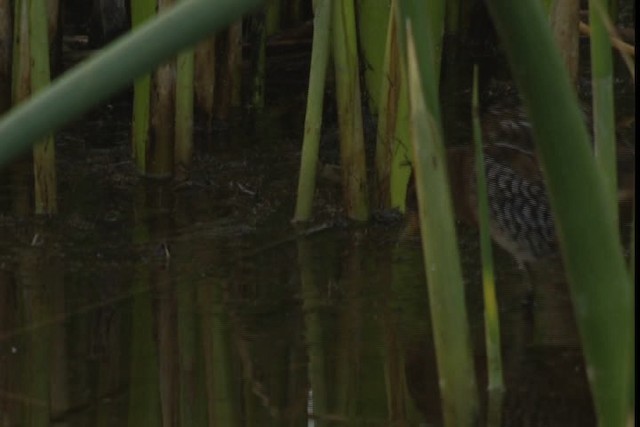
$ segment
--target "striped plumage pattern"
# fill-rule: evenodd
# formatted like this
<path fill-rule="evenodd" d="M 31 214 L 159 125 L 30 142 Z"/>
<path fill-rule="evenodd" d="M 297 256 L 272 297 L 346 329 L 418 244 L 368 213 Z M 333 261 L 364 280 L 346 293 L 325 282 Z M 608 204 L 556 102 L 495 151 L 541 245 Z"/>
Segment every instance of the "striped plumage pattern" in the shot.
<path fill-rule="evenodd" d="M 553 219 L 545 190 L 542 181 L 527 179 L 508 166 L 500 163 L 487 154 L 485 160 L 490 218 L 491 233 L 494 240 L 514 256 L 520 265 L 554 254 L 556 250 L 556 243 Z M 477 203 L 477 197 L 472 197 L 474 203 Z"/>
<path fill-rule="evenodd" d="M 490 231 L 492 239 L 515 258 L 520 266 L 557 254 L 557 244 L 553 217 L 542 176 L 533 148 L 531 126 L 521 105 L 508 105 L 497 104 L 490 107 L 483 116 L 484 151 L 485 167 L 487 175 L 488 197 L 490 212 Z M 456 218 L 477 226 L 477 212 L 478 206 L 473 146 L 447 147 L 447 164 Z M 619 144 L 617 148 L 618 158 L 618 202 L 623 203 L 631 201 L 635 193 L 635 149 Z M 407 193 L 408 224 L 404 234 L 408 236 L 418 231 L 416 188 L 411 176 Z"/>
<path fill-rule="evenodd" d="M 507 147 L 487 147 L 484 152 L 485 168 L 487 176 L 488 198 L 490 213 L 490 233 L 493 240 L 513 256 L 520 266 L 556 254 L 557 249 L 553 218 L 543 181 L 534 159 L 529 155 L 518 150 Z M 447 164 L 452 190 L 454 209 L 457 218 L 476 226 L 478 221 L 477 214 L 478 205 L 473 147 L 464 147 L 448 147 L 447 152 Z M 407 210 L 409 217 L 409 229 L 405 231 L 405 235 L 412 234 L 418 235 L 417 202 L 415 195 L 415 186 L 412 176 L 407 195 Z"/>

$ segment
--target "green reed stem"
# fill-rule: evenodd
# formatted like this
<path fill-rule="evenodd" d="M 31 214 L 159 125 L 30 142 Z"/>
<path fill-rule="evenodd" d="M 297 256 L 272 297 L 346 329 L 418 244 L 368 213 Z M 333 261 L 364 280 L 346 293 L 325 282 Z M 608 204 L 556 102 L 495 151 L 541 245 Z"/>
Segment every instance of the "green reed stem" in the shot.
<path fill-rule="evenodd" d="M 47 12 L 45 0 L 29 0 L 29 9 L 30 19 L 29 28 L 30 32 L 29 37 L 31 62 L 31 96 L 42 90 L 50 84 L 50 73 Z M 55 160 L 55 145 L 53 135 L 48 133 L 38 144 L 33 146 L 33 153 L 35 210 L 35 214 L 54 214 L 57 210 L 57 186 Z"/>
<path fill-rule="evenodd" d="M 479 405 L 464 296 L 464 290 L 454 222 L 452 204 L 446 168 L 446 156 L 443 141 L 438 94 L 437 45 L 434 40 L 435 31 L 428 18 L 431 14 L 424 2 L 406 0 L 399 2 L 398 23 L 406 58 L 405 63 L 408 76 L 415 177 L 420 219 L 421 236 L 427 280 L 444 420 L 446 426 L 474 426 L 479 422 Z"/>
<path fill-rule="evenodd" d="M 135 81 L 134 86 L 133 111 L 132 126 L 132 156 L 136 164 L 138 172 L 142 174 L 146 173 L 146 148 L 148 144 L 148 136 L 150 111 L 151 77 L 148 73 Z M 132 27 L 134 30 L 139 27 L 146 21 L 153 17 L 155 13 L 156 4 L 156 0 L 131 0 L 131 9 Z"/>
<path fill-rule="evenodd" d="M 317 0 L 315 9 L 313 41 L 304 132 L 296 206 L 293 221 L 306 221 L 310 219 L 316 182 L 316 174 L 322 118 L 325 82 L 330 49 L 330 38 L 332 10 L 332 0 Z"/>
<path fill-rule="evenodd" d="M 338 116 L 340 135 L 341 169 L 345 209 L 348 217 L 353 220 L 364 221 L 368 219 L 369 215 L 367 181 L 365 158 L 361 95 L 359 73 L 354 4 L 353 0 L 344 0 L 337 3 L 332 12 L 332 36 L 335 71 L 336 96 L 338 107 Z"/>
<path fill-rule="evenodd" d="M 589 139 L 575 95 L 551 35 L 542 8 L 537 0 L 489 0 L 488 5 L 509 59 L 513 75 L 520 89 L 533 124 L 533 133 L 556 221 L 558 239 L 568 277 L 577 321 L 580 331 L 599 424 L 603 426 L 622 426 L 626 422 L 630 389 L 631 350 L 633 346 L 632 324 L 634 306 L 630 291 L 631 287 L 622 252 L 609 182 L 603 179 L 590 149 Z"/>
<path fill-rule="evenodd" d="M 30 60 L 30 43 L 21 43 L 21 41 L 29 40 L 29 5 L 27 0 L 15 0 L 13 10 L 15 19 L 14 20 L 12 68 L 12 90 L 11 95 L 13 104 L 17 105 L 29 97 L 31 90 L 31 79 L 30 75 L 31 71 Z"/>
<path fill-rule="evenodd" d="M 409 103 L 409 86 L 406 80 L 402 62 L 400 61 L 400 70 L 401 76 L 398 80 L 399 89 L 399 94 L 397 103 L 396 122 L 395 129 L 393 134 L 392 151 L 392 157 L 390 169 L 390 187 L 391 207 L 398 208 L 404 212 L 406 208 L 407 185 L 411 174 L 411 169 L 410 164 L 413 164 L 413 152 L 411 144 L 411 111 Z"/>
<path fill-rule="evenodd" d="M 301 293 L 303 317 L 304 339 L 308 363 L 307 373 L 309 384 L 313 392 L 313 414 L 325 414 L 329 412 L 329 397 L 327 383 L 327 362 L 326 357 L 328 344 L 325 339 L 326 332 L 323 327 L 322 309 L 323 305 L 323 295 L 319 286 L 316 270 L 317 266 L 317 259 L 313 244 L 307 239 L 302 238 L 297 240 L 298 258 L 298 266 L 300 273 Z M 321 420 L 316 420 L 320 427 L 327 424 Z M 320 0 L 321 3 L 331 3 L 331 1 Z M 322 5 L 318 3 L 316 7 Z"/>
<path fill-rule="evenodd" d="M 174 164 L 174 178 L 177 180 L 183 180 L 188 178 L 193 154 L 193 124 L 194 102 L 194 50 L 190 49 L 178 56 L 176 63 L 176 94 Z"/>
<path fill-rule="evenodd" d="M 394 136 L 397 118 L 401 71 L 399 62 L 399 58 L 395 12 L 395 0 L 393 0 L 388 19 L 384 59 L 383 57 L 382 72 L 384 77 L 380 82 L 380 92 L 378 106 L 378 122 L 376 144 L 376 202 L 379 208 L 391 208 L 391 202 L 390 185 L 394 143 Z"/>
<path fill-rule="evenodd" d="M 38 138 L 58 128 L 93 106 L 97 105 L 141 75 L 151 70 L 160 63 L 239 18 L 245 12 L 259 4 L 260 0 L 220 0 L 213 2 L 206 0 L 181 1 L 176 7 L 115 42 L 103 51 L 79 65 L 52 83 L 50 87 L 29 101 L 13 109 L 0 120 L 0 168 L 27 148 Z"/>
<path fill-rule="evenodd" d="M 579 0 L 562 0 L 560 1 L 555 1 L 551 9 L 549 18 L 555 40 L 559 48 L 559 50 L 569 74 L 571 81 L 575 86 L 578 74 L 579 56 L 579 14 L 580 4 Z"/>
<path fill-rule="evenodd" d="M 411 171 L 410 166 L 412 155 L 410 147 L 409 105 L 407 83 L 403 78 L 404 73 L 400 59 L 396 12 L 396 0 L 392 0 L 387 27 L 387 35 L 384 60 L 382 68 L 384 78 L 381 79 L 378 109 L 378 122 L 376 146 L 376 191 L 377 203 L 380 208 L 394 208 L 404 211 L 405 207 L 407 184 Z"/>
<path fill-rule="evenodd" d="M 380 88 L 387 77 L 384 72 L 383 63 L 385 55 L 385 50 L 381 49 L 388 37 L 388 32 L 382 31 L 382 28 L 388 27 L 392 1 L 366 0 L 357 0 L 356 9 L 358 44 L 360 58 L 368 65 L 362 69 L 363 82 L 367 93 L 366 99 L 368 110 L 374 112 L 380 107 Z"/>
<path fill-rule="evenodd" d="M 282 0 L 266 0 L 266 27 L 267 35 L 272 35 L 279 31 L 281 26 L 281 20 Z"/>
<path fill-rule="evenodd" d="M 485 334 L 487 357 L 488 379 L 488 387 L 490 392 L 504 390 L 504 385 L 501 354 L 499 313 L 495 287 L 494 266 L 490 233 L 489 214 L 489 207 L 481 128 L 479 115 L 478 86 L 478 65 L 474 66 L 473 82 L 472 105 L 473 131 L 478 202 L 478 220 L 479 224 L 485 313 Z"/>
<path fill-rule="evenodd" d="M 176 69 L 176 63 L 175 58 L 170 58 L 155 69 L 151 76 L 151 95 L 149 125 L 149 138 L 145 153 L 146 159 L 145 177 L 163 179 L 172 177 L 174 170 L 175 139 L 176 135 L 175 124 Z M 157 0 L 157 15 L 162 15 L 173 7 L 174 0 Z"/>
<path fill-rule="evenodd" d="M 589 18 L 591 26 L 590 48 L 591 54 L 591 74 L 593 101 L 594 146 L 596 161 L 605 178 L 605 184 L 610 196 L 610 203 L 617 212 L 616 196 L 617 192 L 615 130 L 615 120 L 613 90 L 613 72 L 612 51 L 610 37 L 604 22 L 607 18 L 607 0 L 589 0 Z"/>

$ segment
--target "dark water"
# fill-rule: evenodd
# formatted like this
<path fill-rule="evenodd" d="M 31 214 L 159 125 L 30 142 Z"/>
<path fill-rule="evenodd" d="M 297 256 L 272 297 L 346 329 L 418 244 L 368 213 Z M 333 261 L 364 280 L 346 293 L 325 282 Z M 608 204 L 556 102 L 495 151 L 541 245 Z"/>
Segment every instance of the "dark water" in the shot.
<path fill-rule="evenodd" d="M 0 426 L 45 425 L 83 426 L 158 425 L 212 426 L 441 425 L 439 393 L 420 246 L 416 242 L 400 241 L 401 221 L 378 221 L 363 227 L 342 225 L 338 189 L 332 182 L 319 181 L 316 219 L 310 230 L 295 229 L 289 222 L 293 212 L 304 108 L 304 78 L 293 81 L 272 69 L 275 102 L 262 117 L 241 120 L 214 135 L 212 146 L 199 146 L 191 181 L 185 184 L 149 182 L 137 177 L 129 157 L 129 105 L 125 96 L 91 113 L 58 134 L 60 214 L 51 220 L 29 217 L 29 199 L 20 197 L 29 174 L 17 166 L 6 174 L 1 188 L 0 241 Z M 506 386 L 503 426 L 595 426 L 593 409 L 567 287 L 556 264 L 537 266 L 528 278 L 508 255 L 496 247 L 497 280 Z M 487 400 L 482 303 L 476 231 L 460 227 L 468 309 L 480 394 Z M 536 283 L 536 302 L 533 310 L 522 307 L 528 280 Z"/>
<path fill-rule="evenodd" d="M 72 141 L 73 130 L 62 133 L 59 154 L 61 166 L 60 215 L 53 220 L 35 220 L 6 213 L 2 216 L 0 254 L 0 425 L 158 425 L 181 420 L 183 425 L 297 425 L 350 424 L 392 425 L 404 420 L 410 425 L 438 425 L 441 416 L 420 248 L 415 242 L 398 243 L 401 223 L 346 228 L 334 225 L 334 204 L 320 205 L 317 229 L 305 234 L 291 227 L 298 152 L 297 133 L 271 120 L 272 132 L 256 132 L 198 160 L 192 185 L 175 188 L 170 184 L 147 183 L 132 174 L 126 137 L 121 139 L 118 125 L 111 135 L 105 131 L 100 135 L 116 145 L 107 149 L 95 140 Z M 562 281 L 538 287 L 537 306 L 531 315 L 520 305 L 524 294 L 523 276 L 508 255 L 499 252 L 500 275 L 498 280 L 507 386 L 505 418 L 520 426 L 525 419 L 536 425 L 593 425 L 592 409 L 566 287 Z M 475 232 L 462 229 L 468 235 L 463 244 L 470 322 L 481 388 L 484 376 L 482 305 Z M 332 201 L 333 184 L 320 183 L 320 202 Z"/>

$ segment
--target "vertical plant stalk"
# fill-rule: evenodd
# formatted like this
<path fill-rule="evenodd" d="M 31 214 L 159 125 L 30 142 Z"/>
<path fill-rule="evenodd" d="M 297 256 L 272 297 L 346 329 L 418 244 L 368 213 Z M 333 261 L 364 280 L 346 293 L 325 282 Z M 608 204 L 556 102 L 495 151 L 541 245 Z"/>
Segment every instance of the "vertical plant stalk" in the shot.
<path fill-rule="evenodd" d="M 411 144 L 411 129 L 410 120 L 411 114 L 409 102 L 409 89 L 406 78 L 401 77 L 398 81 L 399 87 L 399 94 L 397 104 L 395 131 L 393 133 L 393 138 L 392 157 L 390 171 L 390 185 L 391 207 L 397 208 L 403 211 L 405 210 L 407 186 L 410 178 L 411 172 L 410 164 L 413 164 L 413 152 Z M 399 61 L 401 76 L 407 75 L 403 71 L 403 62 Z"/>
<path fill-rule="evenodd" d="M 199 345 L 199 329 L 196 322 L 198 312 L 196 306 L 195 283 L 184 283 L 185 287 L 177 291 L 177 316 L 179 363 L 179 402 L 180 416 L 179 425 L 196 425 L 196 423 L 206 423 L 204 418 L 197 417 L 205 411 L 197 411 L 203 409 L 201 403 L 205 399 L 198 399 L 198 395 L 204 391 L 197 388 L 201 378 L 197 372 L 197 362 L 200 351 Z"/>
<path fill-rule="evenodd" d="M 366 221 L 369 215 L 366 173 L 359 73 L 354 10 L 353 0 L 344 0 L 335 5 L 332 12 L 332 31 L 333 53 L 335 69 L 336 96 L 338 105 L 338 117 L 340 132 L 341 171 L 344 200 L 347 216 L 351 219 L 359 221 Z"/>
<path fill-rule="evenodd" d="M 266 11 L 266 27 L 267 35 L 269 36 L 274 34 L 280 30 L 281 12 L 281 4 L 282 0 L 267 0 L 265 5 Z"/>
<path fill-rule="evenodd" d="M 158 374 L 158 364 L 157 346 L 154 339 L 154 319 L 152 297 L 152 293 L 148 291 L 151 283 L 150 265 L 142 261 L 135 261 L 131 292 L 132 297 L 131 308 L 130 354 L 128 358 L 130 375 L 129 382 L 130 386 L 127 425 L 132 427 L 150 423 L 157 425 L 161 425 L 159 392 L 149 393 L 147 387 L 159 387 Z M 146 245 L 150 240 L 149 222 L 145 221 L 148 212 L 147 189 L 143 186 L 137 186 L 133 198 L 133 214 L 134 226 L 132 230 L 131 240 L 133 245 Z"/>
<path fill-rule="evenodd" d="M 423 353 L 415 354 L 414 349 L 417 341 L 432 340 L 432 322 L 425 318 L 425 306 L 428 296 L 424 282 L 417 280 L 415 267 L 423 264 L 423 255 L 421 251 L 416 251 L 412 245 L 407 245 L 404 239 L 408 236 L 416 236 L 419 232 L 416 213 L 415 222 L 411 218 L 393 249 L 387 301 L 381 314 L 388 339 L 383 346 L 387 365 L 385 372 L 389 385 L 389 413 L 393 422 L 388 425 L 407 426 L 416 426 L 425 420 L 416 406 L 418 402 L 411 396 L 410 387 L 414 371 L 412 367 L 417 363 L 423 367 L 425 373 L 432 377 L 437 377 L 435 354 Z"/>
<path fill-rule="evenodd" d="M 154 307 L 156 345 L 158 353 L 158 370 L 162 420 L 161 426 L 179 426 L 180 410 L 179 406 L 180 389 L 178 380 L 179 370 L 178 338 L 175 287 L 171 279 L 168 265 L 161 267 L 155 267 L 159 270 L 154 272 L 152 279 L 153 294 L 158 297 Z"/>
<path fill-rule="evenodd" d="M 333 389 L 333 403 L 331 410 L 341 414 L 348 419 L 352 419 L 358 416 L 358 411 L 361 407 L 358 400 L 362 378 L 365 377 L 364 357 L 366 353 L 364 347 L 365 342 L 364 335 L 365 306 L 362 299 L 355 296 L 364 291 L 363 282 L 364 274 L 362 262 L 363 258 L 361 250 L 353 238 L 348 244 L 341 274 L 346 279 L 340 284 L 345 294 L 345 302 L 336 316 L 337 325 L 333 353 L 335 357 Z M 333 6 L 338 7 L 335 1 Z"/>
<path fill-rule="evenodd" d="M 401 74 L 398 47 L 394 0 L 391 6 L 388 20 L 384 59 L 382 68 L 384 76 L 381 80 L 379 100 L 376 148 L 376 202 L 379 208 L 388 208 L 392 207 L 391 198 L 391 172 L 398 107 L 398 99 L 400 95 Z"/>
<path fill-rule="evenodd" d="M 240 18 L 245 13 L 258 4 L 260 0 L 218 0 L 214 2 L 198 0 L 181 2 L 169 11 L 160 15 L 136 30 L 121 37 L 53 82 L 47 89 L 22 105 L 17 106 L 0 118 L 0 167 L 30 148 L 34 141 L 77 117 L 83 112 L 105 100 L 111 95 L 130 85 L 132 81 L 178 53 Z"/>
<path fill-rule="evenodd" d="M 50 353 L 50 358 L 47 362 L 51 367 L 51 375 L 49 380 L 50 412 L 50 418 L 62 417 L 72 404 L 70 370 L 72 365 L 70 351 L 68 344 L 71 336 L 68 325 L 61 322 L 51 326 L 51 333 L 52 339 Z M 45 280 L 46 289 L 49 293 L 48 304 L 52 313 L 64 313 L 68 305 L 68 297 L 65 293 L 66 283 L 64 277 L 62 261 L 57 261 L 50 266 L 46 265 L 46 271 L 39 270 Z M 115 369 L 107 369 L 110 378 L 122 378 Z M 76 342 L 80 341 L 76 330 L 73 336 Z M 113 368 L 119 364 L 112 364 L 109 368 Z M 57 251 L 51 247 L 50 251 Z"/>
<path fill-rule="evenodd" d="M 216 76 L 216 41 L 214 37 L 211 37 L 198 44 L 195 50 L 195 66 L 194 87 L 196 104 L 204 116 L 206 125 L 207 134 L 207 138 L 211 138 L 213 130 L 214 112 L 214 100 Z"/>
<path fill-rule="evenodd" d="M 206 409 L 205 377 L 202 373 L 204 369 L 202 345 L 202 337 L 199 318 L 201 314 L 197 304 L 197 283 L 181 283 L 177 293 L 178 307 L 177 315 L 180 376 L 179 380 L 180 388 L 180 426 L 198 426 L 207 424 Z M 190 257 L 193 253 L 189 242 L 174 246 L 173 252 Z"/>
<path fill-rule="evenodd" d="M 445 426 L 473 426 L 479 422 L 479 407 L 476 380 L 464 296 L 464 290 L 454 222 L 453 210 L 446 167 L 446 156 L 443 142 L 438 99 L 438 63 L 435 59 L 436 43 L 432 40 L 434 32 L 427 20 L 429 13 L 425 4 L 409 0 L 399 2 L 398 16 L 402 42 L 406 53 L 405 60 L 411 109 L 411 125 L 414 156 L 414 169 L 420 220 L 420 227 L 424 260 L 429 294 L 429 300 Z"/>
<path fill-rule="evenodd" d="M 35 214 L 53 214 L 57 212 L 57 189 L 55 163 L 55 143 L 52 135 L 48 135 L 40 142 L 33 147 L 34 184 L 35 200 Z M 32 95 L 44 88 L 50 83 L 49 49 L 46 5 L 44 0 L 29 0 L 30 23 L 29 27 L 30 31 L 31 81 Z"/>
<path fill-rule="evenodd" d="M 9 102 L 16 105 L 27 99 L 31 91 L 31 75 L 29 37 L 29 15 L 28 2 L 24 0 L 16 0 L 13 4 L 13 10 L 8 11 L 14 16 L 13 37 L 6 40 L 12 40 L 11 58 L 9 62 L 11 77 L 8 81 L 11 85 Z M 10 176 L 10 186 L 13 190 L 12 198 L 12 211 L 15 215 L 26 216 L 33 214 L 33 186 L 30 173 L 25 172 L 33 169 L 32 161 L 33 155 L 30 153 L 17 159 L 11 164 Z"/>
<path fill-rule="evenodd" d="M 146 158 L 146 153 L 149 140 L 149 128 L 151 85 L 151 79 L 150 75 L 144 75 L 136 80 L 134 86 L 133 114 L 132 123 L 132 156 L 135 162 L 138 173 L 145 174 L 147 165 Z M 156 0 L 131 0 L 131 10 L 132 28 L 135 29 L 155 14 Z"/>
<path fill-rule="evenodd" d="M 332 0 L 318 0 L 315 5 L 314 18 L 314 28 L 306 112 L 303 142 L 297 193 L 296 205 L 293 222 L 309 221 L 311 215 L 313 198 L 315 191 L 319 145 L 322 122 L 322 116 L 326 75 L 330 49 L 331 20 L 332 14 Z"/>
<path fill-rule="evenodd" d="M 145 174 L 147 169 L 146 154 L 148 144 L 150 108 L 151 84 L 151 78 L 149 74 L 137 79 L 134 85 L 133 117 L 132 124 L 132 156 L 135 162 L 138 173 Z"/>
<path fill-rule="evenodd" d="M 62 64 L 62 23 L 61 2 L 60 0 L 47 0 L 46 3 L 47 19 L 48 49 L 50 61 L 50 73 L 54 78 L 61 72 Z"/>
<path fill-rule="evenodd" d="M 439 87 L 442 57 L 443 39 L 445 24 L 445 0 L 429 1 L 428 8 L 427 23 L 429 28 L 433 52 L 432 57 L 434 68 L 436 87 Z"/>
<path fill-rule="evenodd" d="M 407 166 L 413 163 L 413 150 L 411 146 L 411 111 L 409 99 L 409 89 L 406 77 L 398 79 L 398 96 L 395 129 L 393 135 L 392 160 L 390 170 L 390 185 L 391 207 L 405 211 L 407 185 L 411 174 L 411 168 Z M 429 3 L 430 7 L 428 14 L 429 19 L 428 23 L 432 39 L 434 43 L 434 67 L 436 86 L 439 86 L 439 81 L 444 20 L 444 5 L 442 1 Z M 406 71 L 402 70 L 405 65 L 404 61 L 399 61 L 399 71 L 402 76 L 406 76 Z"/>
<path fill-rule="evenodd" d="M 633 81 L 635 84 L 635 64 L 632 58 L 635 58 L 635 46 L 625 42 L 618 37 L 612 23 L 606 19 L 604 22 L 609 32 L 612 46 L 616 49 L 622 58 Z M 580 20 L 579 27 L 579 32 L 590 37 L 591 31 L 590 27 Z"/>
<path fill-rule="evenodd" d="M 408 387 L 407 372 L 407 367 L 405 361 L 404 349 L 402 347 L 400 338 L 397 333 L 391 325 L 394 324 L 394 319 L 387 313 L 384 317 L 382 326 L 384 330 L 383 356 L 385 377 L 387 404 L 388 419 L 392 425 L 414 425 L 418 423 L 415 417 L 416 410 L 413 406 L 413 399 Z"/>
<path fill-rule="evenodd" d="M 177 59 L 176 96 L 175 133 L 174 175 L 176 180 L 185 180 L 189 177 L 189 173 L 193 152 L 193 128 L 194 84 L 194 51 L 191 49 L 180 54 Z"/>
<path fill-rule="evenodd" d="M 133 427 L 147 424 L 162 425 L 160 414 L 160 401 L 157 393 L 149 393 L 149 387 L 157 387 L 158 381 L 158 362 L 157 347 L 154 341 L 152 304 L 150 292 L 143 292 L 133 297 L 132 304 L 132 319 L 130 367 L 130 378 L 131 392 L 129 393 L 128 426 Z M 135 288 L 149 287 L 149 278 L 148 265 L 139 264 L 135 268 L 135 272 L 133 280 Z M 133 240 L 137 240 L 136 235 Z"/>
<path fill-rule="evenodd" d="M 233 368 L 235 359 L 232 355 L 231 346 L 235 331 L 229 326 L 231 322 L 229 312 L 223 300 L 223 283 L 218 282 L 198 289 L 198 300 L 201 304 L 202 320 L 202 331 L 205 360 L 205 371 L 207 392 L 209 425 L 232 426 L 239 425 L 239 412 L 235 376 L 237 370 Z"/>
<path fill-rule="evenodd" d="M 409 381 L 408 376 L 411 372 L 407 364 L 408 353 L 406 349 L 412 345 L 407 342 L 412 340 L 402 333 L 409 329 L 414 336 L 424 337 L 429 335 L 428 331 L 416 331 L 420 328 L 426 329 L 429 325 L 424 320 L 424 298 L 416 298 L 415 294 L 407 295 L 412 290 L 418 290 L 423 297 L 426 291 L 418 281 L 406 279 L 415 275 L 416 260 L 420 263 L 421 254 L 417 254 L 411 245 L 403 245 L 401 239 L 387 255 L 394 261 L 387 264 L 378 280 L 385 284 L 384 293 L 387 298 L 378 315 L 381 319 L 379 328 L 383 331 L 382 356 L 384 363 L 388 420 L 390 425 L 405 426 L 418 425 L 421 418 L 416 408 L 414 400 L 409 390 Z M 418 309 L 412 312 L 410 305 Z M 415 322 L 410 321 L 407 317 L 411 317 Z M 410 312 L 416 316 L 407 316 Z M 394 10 L 396 5 L 391 5 Z"/>
<path fill-rule="evenodd" d="M 304 337 L 307 351 L 308 369 L 308 379 L 310 387 L 313 392 L 313 415 L 320 415 L 329 413 L 329 396 L 327 392 L 327 370 L 326 365 L 327 343 L 324 337 L 326 333 L 323 327 L 322 306 L 323 302 L 315 269 L 317 262 L 311 240 L 302 238 L 297 241 L 298 255 L 298 265 L 300 273 L 302 300 L 302 310 L 304 314 Z M 331 0 L 319 0 L 315 7 L 318 14 L 320 7 L 330 8 Z M 322 6 L 323 3 L 330 6 Z"/>
<path fill-rule="evenodd" d="M 54 342 L 52 328 L 46 327 L 36 333 L 26 334 L 21 343 L 21 364 L 17 364 L 22 370 L 20 390 L 32 400 L 39 403 L 23 413 L 22 423 L 30 426 L 45 425 L 49 422 L 51 411 L 50 395 L 52 391 L 50 382 L 53 367 L 51 362 Z M 43 261 L 53 254 L 40 251 L 33 247 L 27 247 L 18 255 L 17 280 L 21 283 L 29 283 L 28 287 L 21 292 L 18 301 L 18 312 L 22 313 L 21 323 L 28 325 L 46 324 L 54 315 L 50 301 L 51 293 L 51 286 L 59 286 L 59 276 L 48 266 Z"/>
<path fill-rule="evenodd" d="M 172 177 L 173 173 L 174 159 L 175 131 L 176 70 L 175 60 L 172 59 L 158 67 L 152 75 L 151 87 L 150 115 L 148 144 L 146 148 L 146 176 L 150 178 L 164 179 Z M 173 5 L 174 0 L 158 0 L 158 13 L 164 12 Z"/>
<path fill-rule="evenodd" d="M 11 90 L 11 101 L 14 105 L 18 105 L 29 97 L 31 90 L 31 78 L 29 28 L 29 5 L 27 0 L 16 0 L 13 5 L 14 18 L 12 59 L 11 64 L 12 69 Z M 31 215 L 33 211 L 32 197 L 33 187 L 31 175 L 25 172 L 33 168 L 32 161 L 33 157 L 31 153 L 18 159 L 11 166 L 11 186 L 14 190 L 12 200 L 12 210 L 14 214 L 26 216 Z"/>
<path fill-rule="evenodd" d="M 228 32 L 228 49 L 227 64 L 230 88 L 230 107 L 241 107 L 242 83 L 242 20 L 238 20 L 229 27 Z"/>
<path fill-rule="evenodd" d="M 195 56 L 194 49 L 190 49 L 179 54 L 176 63 L 176 127 L 174 160 L 173 171 L 175 179 L 181 181 L 189 178 L 189 170 L 191 166 L 191 160 L 193 156 L 193 106 L 194 90 Z"/>
<path fill-rule="evenodd" d="M 550 18 L 553 34 L 571 81 L 575 85 L 577 81 L 579 58 L 579 0 L 559 0 L 552 3 Z"/>
<path fill-rule="evenodd" d="M 175 61 L 160 66 L 153 74 L 151 84 L 150 118 L 149 127 L 149 137 L 146 149 L 146 177 L 160 179 L 169 178 L 173 175 L 175 124 L 174 120 L 175 110 Z"/>
<path fill-rule="evenodd" d="M 384 60 L 386 51 L 379 47 L 385 46 L 388 38 L 388 32 L 381 31 L 382 27 L 388 29 L 389 16 L 391 12 L 391 1 L 367 0 L 357 0 L 355 5 L 358 52 L 361 63 L 367 64 L 361 71 L 362 83 L 362 88 L 367 95 L 364 100 L 368 111 L 375 112 L 380 108 L 380 101 L 381 87 L 385 78 Z"/>
<path fill-rule="evenodd" d="M 596 161 L 605 179 L 605 183 L 612 207 L 617 212 L 616 196 L 617 192 L 615 131 L 615 120 L 613 90 L 613 70 L 612 53 L 610 37 L 604 22 L 607 18 L 607 2 L 603 0 L 589 0 L 589 16 L 591 27 L 590 49 L 591 55 L 591 76 L 593 99 L 594 146 Z"/>
<path fill-rule="evenodd" d="M 130 367 L 130 379 L 131 391 L 129 395 L 128 426 L 132 427 L 146 424 L 161 425 L 162 421 L 160 415 L 161 411 L 158 393 L 149 393 L 149 387 L 158 387 L 158 363 L 157 347 L 154 342 L 153 319 L 151 293 L 145 292 L 134 296 L 132 302 L 132 319 Z M 133 280 L 135 289 L 149 288 L 149 266 L 139 263 L 135 268 Z M 146 230 L 136 230 L 135 234 L 139 235 L 146 234 Z M 134 234 L 133 241 L 140 240 Z M 139 224 L 138 229 L 143 228 Z"/>
<path fill-rule="evenodd" d="M 533 124 L 534 139 L 544 174 L 556 223 L 557 234 L 571 291 L 576 317 L 582 340 L 588 374 L 600 426 L 623 426 L 627 419 L 630 388 L 631 351 L 634 340 L 631 330 L 634 306 L 630 291 L 631 287 L 621 248 L 610 184 L 604 180 L 589 148 L 589 139 L 577 101 L 550 33 L 542 10 L 537 0 L 488 0 L 489 9 L 508 56 L 513 75 L 518 85 Z"/>
<path fill-rule="evenodd" d="M 254 110 L 261 111 L 264 107 L 265 76 L 266 66 L 266 35 L 265 16 L 264 11 L 258 11 L 251 17 L 252 57 L 252 64 L 253 68 L 251 104 Z"/>
<path fill-rule="evenodd" d="M 0 40 L 4 40 L 0 45 L 0 115 L 10 108 L 12 100 L 11 92 L 12 72 L 12 58 L 13 36 L 13 9 L 11 0 L 0 0 Z"/>
<path fill-rule="evenodd" d="M 12 85 L 12 103 L 16 105 L 27 99 L 31 92 L 31 76 L 32 68 L 30 65 L 30 35 L 29 4 L 28 0 L 15 0 L 14 9 L 15 22 L 13 42 Z"/>
<path fill-rule="evenodd" d="M 501 393 L 504 389 L 504 385 L 501 354 L 499 312 L 495 288 L 494 266 L 490 233 L 488 196 L 483 149 L 482 135 L 479 115 L 478 94 L 478 67 L 474 65 L 472 104 L 473 132 L 478 203 L 478 222 L 479 222 L 484 302 L 485 335 L 487 356 L 488 388 L 490 393 L 496 392 Z"/>

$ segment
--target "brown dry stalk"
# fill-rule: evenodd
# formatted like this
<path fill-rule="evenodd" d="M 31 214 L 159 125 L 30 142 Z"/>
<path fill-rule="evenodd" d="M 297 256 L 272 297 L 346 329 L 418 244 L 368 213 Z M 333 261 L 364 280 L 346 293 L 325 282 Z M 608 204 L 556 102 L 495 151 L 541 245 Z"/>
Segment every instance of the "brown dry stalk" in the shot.
<path fill-rule="evenodd" d="M 619 38 L 613 35 L 610 36 L 612 46 L 621 52 L 629 55 L 635 57 L 635 46 L 630 44 L 623 41 Z M 588 36 L 590 36 L 591 31 L 590 26 L 580 20 L 579 24 L 579 28 L 580 32 Z"/>

